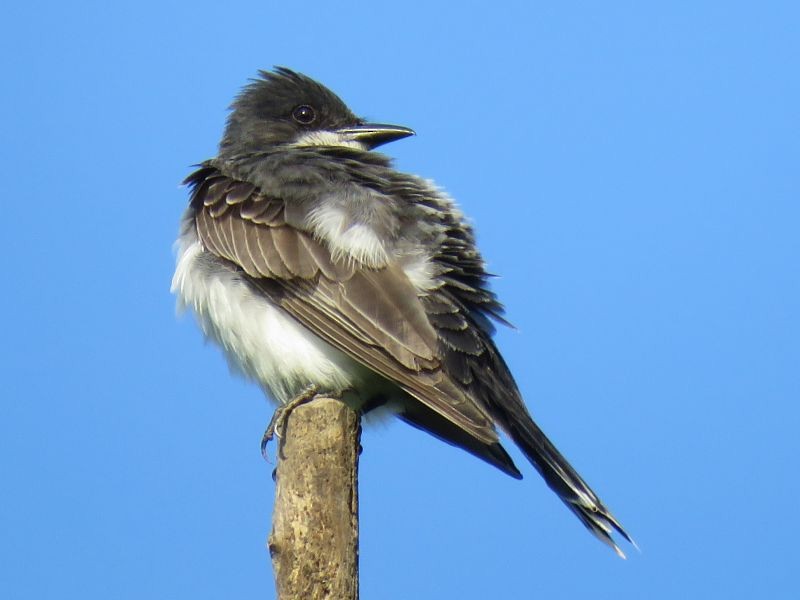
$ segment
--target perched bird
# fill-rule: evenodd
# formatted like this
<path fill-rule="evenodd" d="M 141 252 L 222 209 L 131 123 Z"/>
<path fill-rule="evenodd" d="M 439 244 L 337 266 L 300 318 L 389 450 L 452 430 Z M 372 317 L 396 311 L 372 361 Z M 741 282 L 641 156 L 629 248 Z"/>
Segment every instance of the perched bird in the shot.
<path fill-rule="evenodd" d="M 193 309 L 205 334 L 221 346 L 231 364 L 262 387 L 277 403 L 286 404 L 311 385 L 325 395 L 338 397 L 363 413 L 382 404 L 408 423 L 469 452 L 517 479 L 522 475 L 499 442 L 497 427 L 506 432 L 556 493 L 589 530 L 623 556 L 611 535 L 614 530 L 631 542 L 625 530 L 533 421 L 508 368 L 492 340 L 494 320 L 503 323 L 503 308 L 487 284 L 488 277 L 471 228 L 451 199 L 427 180 L 393 170 L 389 158 L 372 151 L 380 145 L 414 134 L 406 127 L 368 123 L 354 115 L 339 97 L 316 81 L 285 68 L 276 68 L 248 84 L 234 101 L 217 157 L 205 162 L 185 180 L 192 193 L 177 242 L 178 254 L 172 288 L 181 306 Z"/>

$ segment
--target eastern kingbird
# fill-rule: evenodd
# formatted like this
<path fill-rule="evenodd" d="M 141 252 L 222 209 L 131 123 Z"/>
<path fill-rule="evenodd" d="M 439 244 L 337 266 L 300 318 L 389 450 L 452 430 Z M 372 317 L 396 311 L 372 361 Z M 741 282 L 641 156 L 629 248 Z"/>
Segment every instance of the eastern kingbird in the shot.
<path fill-rule="evenodd" d="M 205 334 L 221 346 L 231 365 L 261 386 L 267 395 L 284 405 L 310 385 L 329 396 L 337 397 L 361 412 L 383 404 L 404 421 L 469 452 L 517 479 L 523 477 L 499 441 L 497 427 L 506 432 L 556 493 L 592 533 L 624 557 L 611 536 L 613 529 L 631 542 L 625 530 L 532 420 L 508 367 L 493 342 L 493 321 L 503 322 L 503 308 L 487 284 L 488 276 L 471 227 L 451 199 L 429 181 L 394 170 L 388 158 L 373 151 L 377 146 L 415 134 L 406 127 L 369 123 L 354 115 L 339 97 L 312 79 L 285 68 L 276 68 L 248 84 L 234 101 L 217 157 L 205 162 L 185 180 L 192 193 L 177 242 L 178 256 L 172 287 L 182 307 L 192 307 Z"/>

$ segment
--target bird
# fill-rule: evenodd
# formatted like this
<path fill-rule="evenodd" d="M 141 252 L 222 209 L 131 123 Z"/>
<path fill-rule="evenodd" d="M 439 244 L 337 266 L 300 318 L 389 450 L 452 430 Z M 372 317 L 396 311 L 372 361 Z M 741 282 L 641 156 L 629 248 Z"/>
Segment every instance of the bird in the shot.
<path fill-rule="evenodd" d="M 472 227 L 453 200 L 431 181 L 395 170 L 390 159 L 374 149 L 415 134 L 411 128 L 370 122 L 355 115 L 339 96 L 309 76 L 277 66 L 249 81 L 234 99 L 216 157 L 201 163 L 184 181 L 190 196 L 176 243 L 176 265 L 171 287 L 181 309 L 192 309 L 205 336 L 220 346 L 231 367 L 259 385 L 268 397 L 285 407 L 310 389 L 341 400 L 362 414 L 382 407 L 409 424 L 466 451 L 515 478 L 523 476 L 499 440 L 503 431 L 518 447 L 550 487 L 590 532 L 625 558 L 615 539 L 616 533 L 635 546 L 629 534 L 533 420 L 510 371 L 493 340 L 496 324 L 506 324 L 503 306 L 494 293 Z"/>

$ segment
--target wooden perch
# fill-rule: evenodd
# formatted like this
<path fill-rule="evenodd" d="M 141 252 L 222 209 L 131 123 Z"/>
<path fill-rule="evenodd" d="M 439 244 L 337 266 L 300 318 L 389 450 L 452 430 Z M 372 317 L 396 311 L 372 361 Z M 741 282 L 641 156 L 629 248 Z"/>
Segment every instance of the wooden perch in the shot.
<path fill-rule="evenodd" d="M 324 397 L 318 397 L 293 409 L 288 414 L 277 447 L 276 490 L 272 529 L 268 542 L 279 600 L 358 600 L 358 499 L 357 474 L 360 445 L 360 417 L 341 401 Z"/>

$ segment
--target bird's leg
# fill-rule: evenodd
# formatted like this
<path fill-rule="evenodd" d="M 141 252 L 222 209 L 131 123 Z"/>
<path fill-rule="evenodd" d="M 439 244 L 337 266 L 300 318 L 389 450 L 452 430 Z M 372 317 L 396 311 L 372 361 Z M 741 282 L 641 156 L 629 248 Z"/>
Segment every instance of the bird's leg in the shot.
<path fill-rule="evenodd" d="M 278 407 L 275 411 L 262 437 L 261 446 L 260 446 L 263 459 L 269 462 L 269 457 L 267 453 L 267 445 L 274 437 L 278 437 L 278 455 L 282 457 L 282 447 L 281 440 L 285 432 L 286 424 L 289 414 L 297 407 L 313 399 L 317 394 L 317 385 L 311 384 L 297 396 L 285 404 Z"/>

